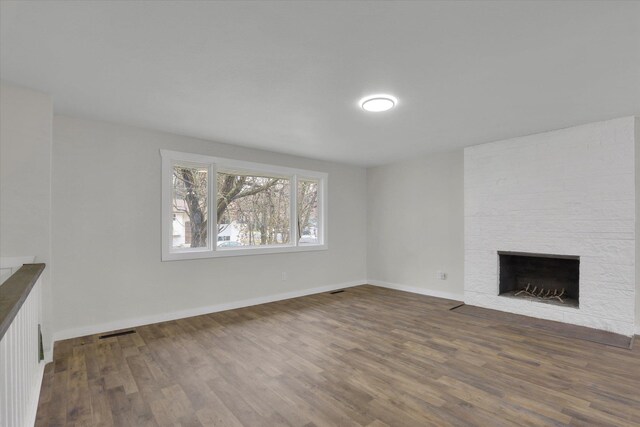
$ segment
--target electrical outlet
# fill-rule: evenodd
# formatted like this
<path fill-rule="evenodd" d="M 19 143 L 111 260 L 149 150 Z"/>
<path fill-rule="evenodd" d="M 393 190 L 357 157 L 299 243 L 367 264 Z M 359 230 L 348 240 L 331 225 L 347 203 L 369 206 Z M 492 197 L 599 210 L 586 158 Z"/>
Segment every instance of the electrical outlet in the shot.
<path fill-rule="evenodd" d="M 288 277 L 287 272 L 282 272 L 282 281 L 286 281 Z"/>
<path fill-rule="evenodd" d="M 446 280 L 447 276 L 447 274 L 445 272 L 441 271 L 437 271 L 436 276 L 437 279 L 442 280 Z"/>

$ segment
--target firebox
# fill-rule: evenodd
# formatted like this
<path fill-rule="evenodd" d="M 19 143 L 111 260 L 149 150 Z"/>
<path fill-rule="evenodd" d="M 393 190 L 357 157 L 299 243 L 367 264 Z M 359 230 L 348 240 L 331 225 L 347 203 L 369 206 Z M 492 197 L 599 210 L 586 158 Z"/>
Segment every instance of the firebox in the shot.
<path fill-rule="evenodd" d="M 540 302 L 571 307 L 579 307 L 579 273 L 580 257 L 571 255 L 557 255 L 530 253 L 498 251 L 499 261 L 499 296 L 528 299 Z"/>

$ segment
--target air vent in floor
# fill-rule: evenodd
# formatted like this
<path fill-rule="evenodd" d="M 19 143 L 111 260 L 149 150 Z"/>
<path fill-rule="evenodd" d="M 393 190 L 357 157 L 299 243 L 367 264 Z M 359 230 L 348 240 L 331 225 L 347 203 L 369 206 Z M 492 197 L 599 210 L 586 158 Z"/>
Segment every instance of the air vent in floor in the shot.
<path fill-rule="evenodd" d="M 136 333 L 136 331 L 134 330 L 127 330 L 125 331 L 117 332 L 100 336 L 99 339 L 103 339 L 120 336 Z"/>

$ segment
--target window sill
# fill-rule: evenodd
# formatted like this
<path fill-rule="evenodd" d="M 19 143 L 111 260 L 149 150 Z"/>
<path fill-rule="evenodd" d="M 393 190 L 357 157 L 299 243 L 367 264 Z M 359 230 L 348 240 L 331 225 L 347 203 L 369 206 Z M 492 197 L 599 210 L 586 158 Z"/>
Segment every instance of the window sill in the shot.
<path fill-rule="evenodd" d="M 275 246 L 265 247 L 243 248 L 226 248 L 213 250 L 172 252 L 162 254 L 162 261 L 190 260 L 194 259 L 213 258 L 231 257 L 238 256 L 263 255 L 272 254 L 317 251 L 328 250 L 328 245 L 308 244 L 310 245 L 292 246 Z"/>

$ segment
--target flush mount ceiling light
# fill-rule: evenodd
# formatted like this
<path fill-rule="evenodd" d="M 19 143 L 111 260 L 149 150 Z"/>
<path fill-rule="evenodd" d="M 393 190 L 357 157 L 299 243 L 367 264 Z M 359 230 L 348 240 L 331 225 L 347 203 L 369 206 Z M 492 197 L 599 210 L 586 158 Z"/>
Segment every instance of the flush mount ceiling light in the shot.
<path fill-rule="evenodd" d="M 387 111 L 393 108 L 397 103 L 397 98 L 391 95 L 385 94 L 377 94 L 368 96 L 360 100 L 359 103 L 362 109 L 369 112 L 382 112 Z"/>

